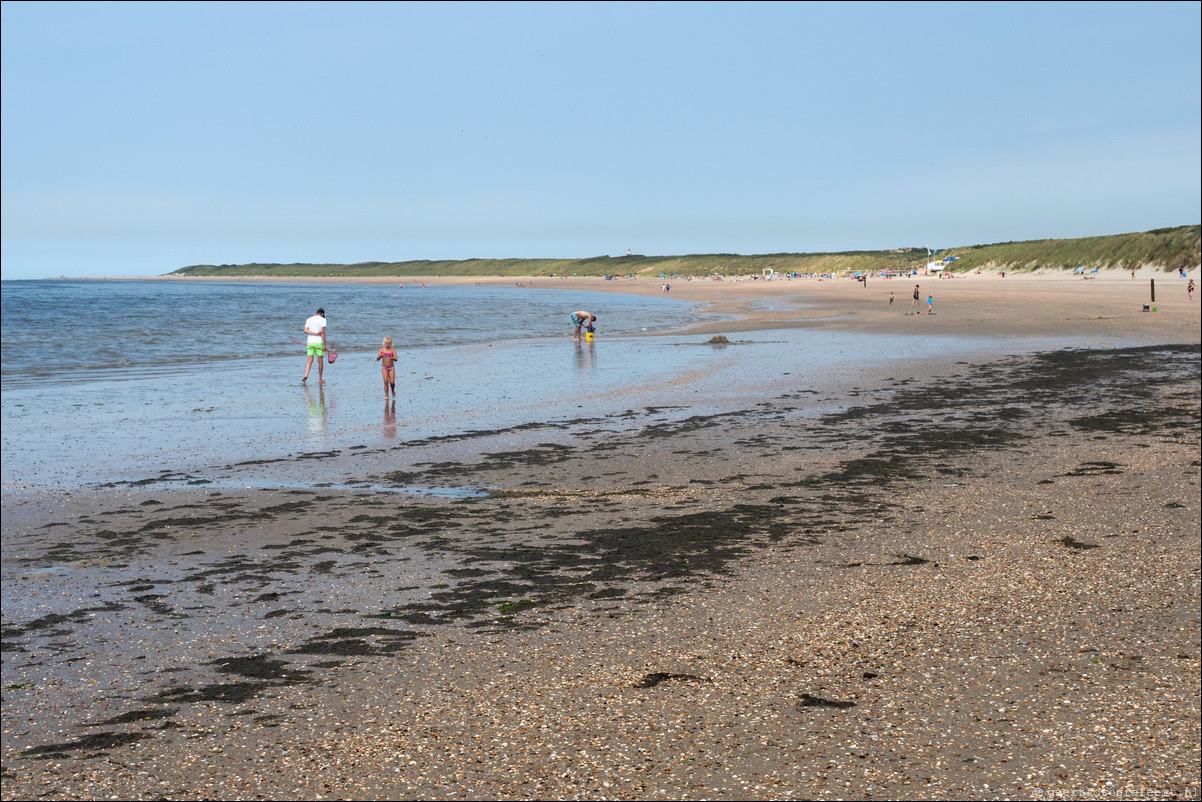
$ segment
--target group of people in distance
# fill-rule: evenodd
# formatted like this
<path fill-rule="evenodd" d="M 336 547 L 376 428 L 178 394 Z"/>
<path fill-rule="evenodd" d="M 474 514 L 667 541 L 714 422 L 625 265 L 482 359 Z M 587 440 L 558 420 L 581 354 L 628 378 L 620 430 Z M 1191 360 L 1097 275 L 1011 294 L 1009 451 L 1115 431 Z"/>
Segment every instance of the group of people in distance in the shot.
<path fill-rule="evenodd" d="M 325 357 L 328 351 L 327 344 L 327 323 L 324 309 L 318 308 L 315 314 L 306 320 L 303 331 L 307 338 L 306 346 L 307 362 L 302 383 L 307 383 L 315 358 L 318 366 L 319 384 L 324 384 L 323 374 Z M 377 352 L 376 359 L 381 365 L 386 400 L 396 398 L 396 385 L 395 371 L 397 356 L 392 337 L 384 337 L 381 348 Z M 579 310 L 571 314 L 571 321 L 575 327 L 574 340 L 580 341 L 582 327 L 591 335 L 595 330 L 596 316 L 588 311 Z"/>
<path fill-rule="evenodd" d="M 920 285 L 916 284 L 913 291 L 911 310 L 919 309 L 915 314 L 922 315 L 921 308 L 919 307 L 920 299 Z M 928 295 L 927 300 L 927 315 L 933 314 L 933 296 Z M 893 309 L 895 298 L 893 292 L 890 292 L 888 300 L 889 307 Z"/>
<path fill-rule="evenodd" d="M 920 285 L 916 284 L 913 291 L 913 297 L 911 309 L 919 308 L 918 314 L 922 314 L 921 309 L 918 307 L 920 299 Z M 927 314 L 929 315 L 933 313 L 933 296 L 928 295 L 927 300 Z"/>
<path fill-rule="evenodd" d="M 324 384 L 323 371 L 327 350 L 326 333 L 327 329 L 324 309 L 318 308 L 315 315 L 306 320 L 303 331 L 307 336 L 307 362 L 302 383 L 307 383 L 315 358 L 318 366 L 319 383 Z M 376 357 L 381 364 L 386 400 L 391 396 L 395 401 L 396 396 L 395 381 L 395 370 L 397 355 L 391 337 L 385 337 Z M 574 341 L 580 342 L 582 329 L 591 335 L 595 330 L 596 315 L 584 310 L 579 310 L 571 313 L 571 321 L 575 328 Z M 911 310 L 918 309 L 917 314 L 922 314 L 920 304 L 920 285 L 916 284 L 913 291 Z M 933 314 L 933 296 L 927 295 L 927 315 Z M 1187 290 L 1191 302 L 1194 294 L 1194 281 L 1189 279 Z M 890 292 L 889 305 L 893 307 L 894 297 Z"/>

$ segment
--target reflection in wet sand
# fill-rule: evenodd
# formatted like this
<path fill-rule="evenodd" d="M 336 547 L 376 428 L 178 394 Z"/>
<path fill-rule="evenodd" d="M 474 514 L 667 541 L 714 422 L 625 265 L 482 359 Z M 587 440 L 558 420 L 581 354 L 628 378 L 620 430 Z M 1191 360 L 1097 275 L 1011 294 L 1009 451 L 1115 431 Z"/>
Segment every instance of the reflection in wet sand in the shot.
<path fill-rule="evenodd" d="M 315 395 L 309 386 L 305 384 L 304 391 L 308 408 L 308 430 L 310 437 L 324 439 L 327 429 L 327 411 L 324 387 L 319 386 Z"/>
<path fill-rule="evenodd" d="M 577 370 L 586 371 L 591 371 L 595 366 L 595 357 L 594 342 L 591 341 L 584 343 L 578 341 L 574 343 L 575 347 L 575 365 Z"/>
<path fill-rule="evenodd" d="M 384 408 L 384 424 L 383 429 L 384 437 L 388 439 L 394 439 L 396 436 L 396 411 L 395 400 L 390 402 L 386 401 Z"/>

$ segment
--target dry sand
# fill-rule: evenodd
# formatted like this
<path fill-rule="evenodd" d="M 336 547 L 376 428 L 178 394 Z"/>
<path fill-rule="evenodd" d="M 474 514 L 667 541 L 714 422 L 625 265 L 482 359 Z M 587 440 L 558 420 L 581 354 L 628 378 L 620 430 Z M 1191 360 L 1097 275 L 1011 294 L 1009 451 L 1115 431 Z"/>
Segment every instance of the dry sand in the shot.
<path fill-rule="evenodd" d="M 671 297 L 715 305 L 712 310 L 738 317 L 737 321 L 696 327 L 695 332 L 751 331 L 801 327 L 834 330 L 942 334 L 1003 337 L 1048 336 L 1124 336 L 1158 342 L 1198 340 L 1199 293 L 1191 303 L 1186 294 L 1186 280 L 1173 273 L 1143 267 L 1135 272 L 1107 270 L 1085 276 L 1064 272 L 1006 274 L 984 272 L 941 279 L 931 276 L 885 279 L 873 277 L 865 284 L 849 279 L 798 278 L 769 281 L 754 276 L 692 279 L 647 277 L 604 279 L 593 277 L 508 277 L 298 278 L 289 280 L 306 283 L 335 283 L 521 286 L 535 289 L 584 290 L 661 296 L 667 283 Z M 216 278 L 164 276 L 163 281 L 280 281 L 272 278 Z M 925 311 L 927 296 L 934 296 L 934 320 L 910 312 Z M 917 283 L 922 298 L 918 309 L 912 309 L 912 294 Z M 1157 313 L 1144 313 L 1144 303 L 1156 308 Z"/>
<path fill-rule="evenodd" d="M 1174 275 L 922 277 L 936 314 L 908 314 L 914 281 L 671 281 L 671 293 L 741 317 L 713 333 L 798 325 L 904 334 L 932 331 L 967 336 L 1097 338 L 1099 350 L 1058 350 L 942 367 L 894 364 L 828 414 L 814 415 L 815 392 L 747 399 L 746 411 L 621 429 L 594 422 L 403 445 L 391 471 L 362 477 L 378 486 L 496 488 L 490 495 L 427 496 L 322 488 L 245 492 L 130 484 L 45 498 L 7 494 L 4 501 L 3 798 L 889 798 L 1198 799 L 1199 791 L 1200 309 Z M 521 279 L 542 286 L 661 293 L 662 279 Z M 1156 311 L 1142 311 L 1156 278 Z"/>

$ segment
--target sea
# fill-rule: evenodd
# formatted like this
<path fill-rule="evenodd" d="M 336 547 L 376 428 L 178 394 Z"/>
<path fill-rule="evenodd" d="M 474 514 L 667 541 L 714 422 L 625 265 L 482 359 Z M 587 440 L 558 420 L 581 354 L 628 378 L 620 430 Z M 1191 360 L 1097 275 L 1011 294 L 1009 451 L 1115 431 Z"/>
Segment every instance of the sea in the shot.
<path fill-rule="evenodd" d="M 873 364 L 985 348 L 985 342 L 793 330 L 745 334 L 726 347 L 707 346 L 709 336 L 681 334 L 688 325 L 716 318 L 701 305 L 661 295 L 569 290 L 515 282 L 514 286 L 430 285 L 408 279 L 391 284 L 54 279 L 1 282 L 0 445 L 3 491 L 61 489 L 204 472 L 214 466 L 251 462 L 265 465 L 338 450 L 402 446 L 407 442 L 558 421 L 611 419 L 636 427 L 650 408 L 661 418 L 711 414 L 746 406 L 749 392 L 766 398 L 797 388 L 823 389 Z M 319 307 L 326 309 L 329 347 L 339 355 L 318 384 L 316 367 L 305 385 L 304 321 Z M 386 403 L 376 353 L 387 335 L 398 352 L 396 403 Z M 570 313 L 581 308 L 598 315 L 595 341 L 574 343 Z"/>

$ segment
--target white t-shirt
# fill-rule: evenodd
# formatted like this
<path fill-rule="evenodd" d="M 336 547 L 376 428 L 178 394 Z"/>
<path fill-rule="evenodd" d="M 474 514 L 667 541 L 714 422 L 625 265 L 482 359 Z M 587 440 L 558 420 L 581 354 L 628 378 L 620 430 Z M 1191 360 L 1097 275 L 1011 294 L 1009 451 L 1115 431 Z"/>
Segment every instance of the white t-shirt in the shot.
<path fill-rule="evenodd" d="M 321 332 L 326 326 L 326 320 L 323 316 L 315 315 L 307 319 L 304 328 L 310 331 L 314 331 Z M 309 334 L 307 341 L 308 344 L 322 344 L 322 338 L 320 334 Z"/>

